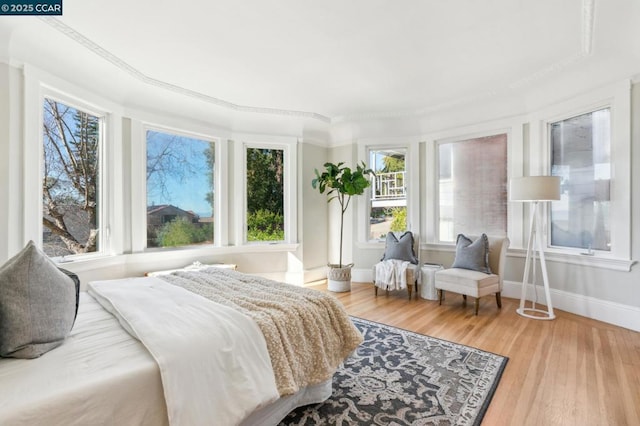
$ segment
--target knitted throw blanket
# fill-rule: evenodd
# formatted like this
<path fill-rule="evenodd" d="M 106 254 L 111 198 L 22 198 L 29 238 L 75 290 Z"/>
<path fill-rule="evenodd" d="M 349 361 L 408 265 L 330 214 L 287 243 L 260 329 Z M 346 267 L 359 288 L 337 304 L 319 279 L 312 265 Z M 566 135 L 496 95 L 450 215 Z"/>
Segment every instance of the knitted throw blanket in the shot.
<path fill-rule="evenodd" d="M 241 273 L 231 270 L 212 267 L 198 271 L 180 271 L 158 277 L 172 284 L 186 289 L 217 303 L 233 308 L 250 317 L 257 323 L 265 338 L 280 396 L 293 394 L 303 387 L 320 383 L 331 378 L 338 366 L 364 339 L 352 323 L 342 305 L 332 296 L 319 291 L 295 286 Z"/>

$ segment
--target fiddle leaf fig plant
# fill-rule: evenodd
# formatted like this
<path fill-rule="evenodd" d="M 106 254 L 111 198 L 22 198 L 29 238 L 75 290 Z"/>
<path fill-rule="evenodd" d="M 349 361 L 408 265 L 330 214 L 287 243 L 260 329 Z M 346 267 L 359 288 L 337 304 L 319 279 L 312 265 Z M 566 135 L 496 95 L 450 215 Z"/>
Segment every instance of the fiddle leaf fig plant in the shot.
<path fill-rule="evenodd" d="M 357 164 L 355 170 L 345 166 L 342 161 L 336 164 L 328 162 L 324 164 L 325 170 L 321 173 L 315 168 L 316 177 L 312 181 L 313 188 L 319 190 L 320 194 L 324 194 L 327 190 L 328 204 L 336 198 L 341 206 L 340 227 L 339 262 L 339 267 L 342 268 L 343 239 L 344 221 L 344 215 L 349 205 L 352 196 L 363 194 L 365 189 L 371 185 L 370 177 L 375 175 L 374 171 L 367 168 L 365 163 Z"/>

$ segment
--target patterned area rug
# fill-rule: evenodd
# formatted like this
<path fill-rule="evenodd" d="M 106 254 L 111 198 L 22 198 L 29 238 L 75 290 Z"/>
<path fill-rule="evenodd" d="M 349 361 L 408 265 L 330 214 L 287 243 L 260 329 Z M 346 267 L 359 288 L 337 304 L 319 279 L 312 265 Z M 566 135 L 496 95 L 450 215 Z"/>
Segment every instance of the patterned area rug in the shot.
<path fill-rule="evenodd" d="M 480 425 L 506 365 L 508 358 L 480 350 L 378 323 L 352 317 L 354 323 L 366 339 L 353 355 L 348 358 L 334 376 L 332 396 L 323 403 L 301 407 L 289 414 L 280 425 Z"/>

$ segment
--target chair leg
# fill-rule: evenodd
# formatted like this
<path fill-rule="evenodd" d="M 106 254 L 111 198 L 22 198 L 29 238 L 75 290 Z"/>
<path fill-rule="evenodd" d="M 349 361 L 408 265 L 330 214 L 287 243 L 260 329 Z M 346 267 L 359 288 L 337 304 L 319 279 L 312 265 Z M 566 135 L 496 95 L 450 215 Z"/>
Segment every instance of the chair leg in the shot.
<path fill-rule="evenodd" d="M 374 281 L 375 296 L 376 298 L 378 294 L 378 288 L 375 284 L 375 283 Z"/>
<path fill-rule="evenodd" d="M 409 300 L 411 300 L 412 294 L 412 289 L 411 285 L 407 285 L 408 295 Z"/>
<path fill-rule="evenodd" d="M 501 308 L 502 306 L 501 298 L 501 294 L 502 293 L 498 292 L 496 294 L 496 300 L 498 308 Z"/>
<path fill-rule="evenodd" d="M 462 297 L 463 295 L 463 306 L 466 306 L 467 299 L 467 295 L 463 294 Z"/>
<path fill-rule="evenodd" d="M 439 305 L 441 305 L 444 298 L 444 290 L 438 289 L 437 290 L 439 302 Z"/>
<path fill-rule="evenodd" d="M 476 317 L 478 315 L 479 303 L 479 298 L 475 298 L 475 313 Z"/>

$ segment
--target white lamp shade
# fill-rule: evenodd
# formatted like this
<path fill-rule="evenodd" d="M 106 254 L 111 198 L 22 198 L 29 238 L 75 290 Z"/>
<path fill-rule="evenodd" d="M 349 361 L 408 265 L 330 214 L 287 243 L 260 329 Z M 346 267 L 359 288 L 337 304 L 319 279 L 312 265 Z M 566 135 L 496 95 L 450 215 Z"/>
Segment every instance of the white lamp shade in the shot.
<path fill-rule="evenodd" d="M 560 200 L 560 177 L 556 176 L 527 176 L 529 177 L 512 178 L 510 181 L 510 201 L 547 201 Z"/>

